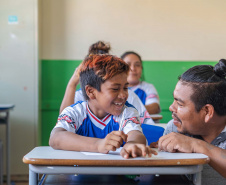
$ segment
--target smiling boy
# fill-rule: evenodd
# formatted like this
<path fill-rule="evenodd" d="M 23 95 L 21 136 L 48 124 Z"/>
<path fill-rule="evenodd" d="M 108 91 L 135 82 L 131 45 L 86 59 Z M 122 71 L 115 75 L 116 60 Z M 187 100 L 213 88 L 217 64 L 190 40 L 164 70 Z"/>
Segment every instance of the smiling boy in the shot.
<path fill-rule="evenodd" d="M 114 151 L 118 148 L 123 145 L 123 147 L 120 154 L 125 158 L 150 155 L 153 153 L 156 154 L 153 150 L 146 146 L 146 139 L 142 132 L 139 119 L 139 114 L 135 108 L 126 102 L 128 95 L 128 85 L 127 78 L 129 67 L 126 63 L 119 58 L 111 55 L 91 55 L 84 60 L 80 68 L 80 82 L 83 95 L 87 101 L 80 101 L 64 109 L 58 118 L 58 121 L 51 134 L 49 142 L 50 146 L 56 149 L 80 151 L 85 151 L 107 153 L 111 150 Z M 120 123 L 122 127 L 122 131 L 119 131 Z"/>

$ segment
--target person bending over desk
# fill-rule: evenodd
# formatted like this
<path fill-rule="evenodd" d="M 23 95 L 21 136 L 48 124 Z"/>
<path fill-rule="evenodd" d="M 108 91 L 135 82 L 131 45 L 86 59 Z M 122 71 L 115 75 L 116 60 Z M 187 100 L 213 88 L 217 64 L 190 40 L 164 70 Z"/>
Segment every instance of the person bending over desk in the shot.
<path fill-rule="evenodd" d="M 173 120 L 169 122 L 163 136 L 159 139 L 158 143 L 151 143 L 151 147 L 158 145 L 159 150 L 162 150 L 170 152 L 201 153 L 202 153 L 210 157 L 210 165 L 220 174 L 226 179 L 226 78 L 226 59 L 221 59 L 214 67 L 209 65 L 201 65 L 195 66 L 189 69 L 181 75 L 173 93 L 174 97 L 174 100 L 172 104 L 169 108 L 172 113 Z M 222 182 L 226 183 L 225 179 Z M 216 182 L 215 184 L 220 184 Z"/>
<path fill-rule="evenodd" d="M 157 153 L 146 145 L 146 139 L 142 132 L 139 115 L 136 109 L 126 101 L 128 97 L 128 87 L 127 76 L 130 66 L 117 56 L 107 55 L 92 55 L 85 58 L 80 67 L 80 82 L 82 91 L 87 101 L 80 101 L 64 109 L 58 117 L 58 121 L 51 133 L 49 143 L 52 148 L 56 149 L 80 151 L 85 151 L 107 153 L 111 150 L 114 151 L 122 145 L 123 147 L 120 154 L 125 158 L 156 154 Z"/>

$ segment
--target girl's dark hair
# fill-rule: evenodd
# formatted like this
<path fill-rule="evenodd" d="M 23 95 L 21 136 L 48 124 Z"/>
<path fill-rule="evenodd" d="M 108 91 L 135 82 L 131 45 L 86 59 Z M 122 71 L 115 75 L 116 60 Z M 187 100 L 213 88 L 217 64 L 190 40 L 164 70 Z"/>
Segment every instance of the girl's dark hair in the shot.
<path fill-rule="evenodd" d="M 195 105 L 196 111 L 199 112 L 203 106 L 207 104 L 211 104 L 214 108 L 217 114 L 223 116 L 221 115 L 226 115 L 226 78 L 225 80 L 226 74 L 226 61 L 225 59 L 221 59 L 214 67 L 210 65 L 201 65 L 195 66 L 189 69 L 180 76 L 179 79 L 183 84 L 191 86 L 193 90 L 193 94 L 191 97 L 191 99 Z"/>
<path fill-rule="evenodd" d="M 92 54 L 109 54 L 109 52 L 111 48 L 110 44 L 108 43 L 106 43 L 102 41 L 99 41 L 93 44 L 89 47 L 88 55 L 87 56 L 91 55 Z"/>
<path fill-rule="evenodd" d="M 128 51 L 126 52 L 121 55 L 121 59 L 125 60 L 124 59 L 125 57 L 131 54 L 136 55 L 139 59 L 141 63 L 142 68 L 143 70 L 143 63 L 140 55 L 137 53 L 133 51 Z M 142 70 L 141 81 L 144 81 L 144 74 Z"/>

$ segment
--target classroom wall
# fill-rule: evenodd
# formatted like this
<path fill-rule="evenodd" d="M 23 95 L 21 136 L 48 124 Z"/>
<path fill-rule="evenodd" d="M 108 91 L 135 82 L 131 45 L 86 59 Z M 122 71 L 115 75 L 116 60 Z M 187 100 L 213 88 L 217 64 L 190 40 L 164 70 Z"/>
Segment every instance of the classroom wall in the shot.
<path fill-rule="evenodd" d="M 225 22 L 226 13 L 225 9 L 226 5 L 226 1 L 222 0 L 141 0 L 76 0 L 42 0 L 41 30 L 40 32 L 41 46 L 42 86 L 42 97 L 41 101 L 42 121 L 42 145 L 48 145 L 48 140 L 50 132 L 56 122 L 59 112 L 59 108 L 67 83 L 75 68 L 87 53 L 89 45 L 101 39 L 111 43 L 112 49 L 111 53 L 120 56 L 125 50 L 133 50 L 139 53 L 142 57 L 144 61 L 144 72 L 146 81 L 154 84 L 159 92 L 163 118 L 162 122 L 166 122 L 172 118 L 168 108 L 172 100 L 172 95 L 178 76 L 190 67 L 200 64 L 209 64 L 213 65 L 221 58 L 225 58 L 226 45 Z"/>
<path fill-rule="evenodd" d="M 37 22 L 38 0 L 8 0 L 6 1 L 0 1 L 0 81 L 0 104 L 13 104 L 15 105 L 14 109 L 10 111 L 10 115 L 9 119 L 10 123 L 10 153 L 9 157 L 11 162 L 10 168 L 11 174 L 28 174 L 28 166 L 22 162 L 22 157 L 37 145 L 38 133 L 38 74 L 38 24 Z M 4 174 L 6 174 L 6 126 L 1 124 L 0 125 L 0 139 L 4 141 L 3 144 L 4 157 L 3 161 L 4 167 Z M 16 16 L 12 20 L 11 16 Z M 0 116 L 4 116 L 3 114 L 0 113 Z"/>
<path fill-rule="evenodd" d="M 48 59 L 80 60 L 86 55 L 89 45 L 98 40 L 102 40 L 109 41 L 112 46 L 112 54 L 120 55 L 126 50 L 134 50 L 141 54 L 142 58 L 149 61 L 154 60 L 185 61 L 214 61 L 224 57 L 224 53 L 226 49 L 225 41 L 226 39 L 225 29 L 226 5 L 226 0 L 141 0 L 71 0 L 42 0 L 42 22 L 41 39 L 42 43 L 41 52 L 42 52 L 41 59 Z"/>

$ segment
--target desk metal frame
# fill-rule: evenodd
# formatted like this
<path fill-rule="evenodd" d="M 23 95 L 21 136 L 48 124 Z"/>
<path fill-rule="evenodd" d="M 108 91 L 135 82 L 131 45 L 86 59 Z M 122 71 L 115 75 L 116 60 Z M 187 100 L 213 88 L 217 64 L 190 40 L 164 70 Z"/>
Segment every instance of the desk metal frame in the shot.
<path fill-rule="evenodd" d="M 201 174 L 203 167 L 203 165 L 181 166 L 173 166 L 151 167 L 110 167 L 102 166 L 98 167 L 76 166 L 45 166 L 35 165 L 29 164 L 29 185 L 37 185 L 38 183 L 38 175 L 41 174 L 84 174 L 89 175 L 87 174 L 98 175 L 132 175 L 143 174 L 141 175 L 150 174 L 169 175 L 190 174 L 194 174 L 193 179 L 193 183 L 196 185 L 201 185 Z"/>
<path fill-rule="evenodd" d="M 6 158 L 7 168 L 6 166 L 7 174 L 7 185 L 10 185 L 10 180 L 11 182 L 10 177 L 10 128 L 9 115 L 9 111 L 15 106 L 11 104 L 9 105 L 4 105 L 0 104 L 0 112 L 4 112 L 5 114 L 5 116 L 4 117 L 0 117 L 0 124 L 5 124 L 6 126 L 6 143 L 7 149 L 6 154 Z"/>

